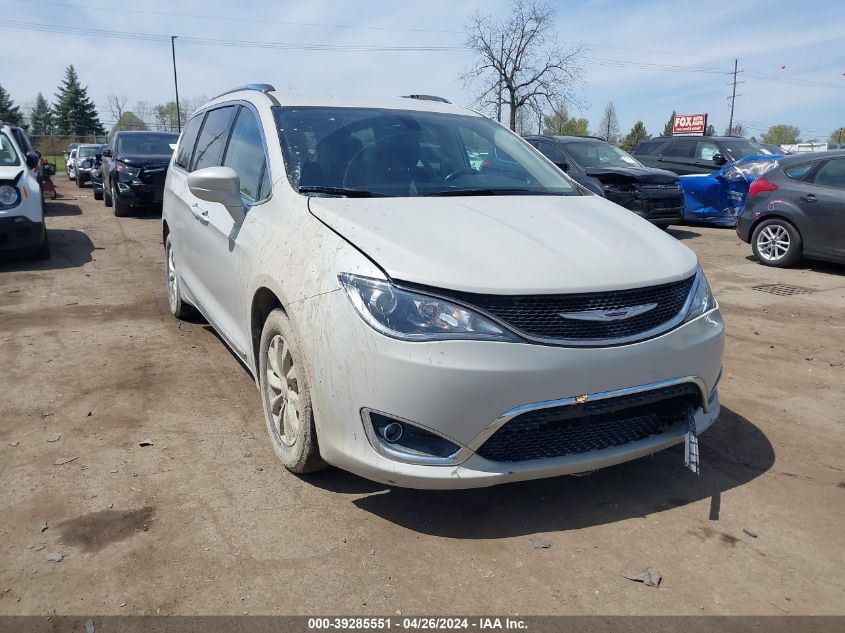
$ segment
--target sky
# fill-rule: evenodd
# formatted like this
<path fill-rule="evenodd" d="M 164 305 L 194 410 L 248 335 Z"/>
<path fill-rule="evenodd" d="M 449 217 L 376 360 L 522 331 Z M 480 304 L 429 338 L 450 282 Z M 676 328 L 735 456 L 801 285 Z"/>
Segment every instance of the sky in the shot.
<path fill-rule="evenodd" d="M 113 120 L 107 106 L 108 94 L 126 95 L 129 107 L 138 101 L 160 103 L 174 99 L 170 36 L 175 34 L 180 97 L 212 96 L 246 82 L 272 83 L 278 90 L 383 95 L 418 93 L 441 95 L 456 103 L 474 106 L 474 95 L 458 78 L 474 59 L 464 46 L 466 18 L 477 11 L 502 18 L 510 11 L 507 0 L 356 0 L 240 0 L 236 3 L 219 0 L 149 0 L 117 4 L 104 0 L 0 0 L 0 82 L 19 105 L 30 106 L 39 90 L 51 101 L 67 64 L 73 63 L 107 125 Z M 719 133 L 727 127 L 734 58 L 739 68 L 735 118 L 756 137 L 774 123 L 798 125 L 803 139 L 824 139 L 845 121 L 845 32 L 839 0 L 741 0 L 698 2 L 643 0 L 551 0 L 557 14 L 558 44 L 585 46 L 583 85 L 576 92 L 585 105 L 576 114 L 597 125 L 606 104 L 613 100 L 623 134 L 639 119 L 651 134 L 659 134 L 672 111 L 707 114 Z M 418 47 L 437 50 L 384 51 L 338 49 L 316 50 L 208 45 L 184 42 L 188 37 L 197 39 L 280 43 L 298 46 L 365 47 Z M 163 36 L 167 39 L 112 37 L 90 32 L 95 30 Z M 56 26 L 74 33 L 45 31 Z"/>

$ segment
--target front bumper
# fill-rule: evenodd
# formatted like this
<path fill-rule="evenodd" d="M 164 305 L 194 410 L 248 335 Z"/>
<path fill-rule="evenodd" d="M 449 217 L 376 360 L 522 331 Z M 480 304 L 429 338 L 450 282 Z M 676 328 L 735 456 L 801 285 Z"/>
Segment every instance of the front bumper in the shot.
<path fill-rule="evenodd" d="M 308 364 L 315 416 L 322 456 L 333 465 L 385 484 L 419 488 L 468 488 L 587 471 L 638 458 L 683 441 L 683 429 L 676 426 L 662 433 L 620 446 L 551 458 L 504 462 L 487 460 L 475 452 L 510 412 L 537 403 L 641 387 L 688 377 L 701 387 L 702 405 L 694 413 L 699 432 L 711 426 L 720 412 L 716 387 L 721 370 L 724 324 L 717 309 L 656 338 L 628 345 L 604 348 L 567 348 L 534 344 L 463 341 L 412 343 L 391 339 L 371 330 L 353 310 L 344 293 L 337 290 L 290 306 L 294 323 L 308 324 L 298 333 Z M 461 448 L 460 459 L 440 465 L 411 463 L 388 457 L 374 447 L 362 420 L 363 409 L 384 412 L 449 439 Z"/>
<path fill-rule="evenodd" d="M 638 192 L 631 194 L 622 194 L 610 192 L 606 192 L 607 199 L 632 211 L 639 216 L 659 226 L 664 226 L 681 223 L 683 219 L 684 206 L 683 195 L 679 191 L 670 193 L 650 192 L 646 193 Z"/>
<path fill-rule="evenodd" d="M 46 233 L 46 227 L 44 222 L 35 222 L 23 216 L 0 217 L 0 254 L 7 255 L 15 255 L 29 253 L 37 249 L 43 244 Z"/>
<path fill-rule="evenodd" d="M 123 202 L 133 207 L 138 206 L 147 206 L 158 205 L 162 203 L 163 197 L 164 183 L 149 184 L 136 180 L 127 181 L 123 180 L 115 181 L 117 197 Z"/>

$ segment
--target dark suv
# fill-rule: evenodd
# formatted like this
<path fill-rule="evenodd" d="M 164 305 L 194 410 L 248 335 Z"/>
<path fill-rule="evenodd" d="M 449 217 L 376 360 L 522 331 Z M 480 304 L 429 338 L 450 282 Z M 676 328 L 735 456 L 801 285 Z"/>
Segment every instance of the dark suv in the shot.
<path fill-rule="evenodd" d="M 631 153 L 642 163 L 647 166 L 670 170 L 680 175 L 705 174 L 716 171 L 724 164 L 752 156 L 773 155 L 773 152 L 759 143 L 738 137 L 677 136 L 679 137 L 659 137 L 640 142 Z"/>
<path fill-rule="evenodd" d="M 101 175 L 105 206 L 109 207 L 114 206 L 114 216 L 126 216 L 132 208 L 161 204 L 168 165 L 179 136 L 177 133 L 141 131 L 122 131 L 114 134 L 108 146 L 102 153 Z"/>
<path fill-rule="evenodd" d="M 646 167 L 622 150 L 598 138 L 566 136 L 538 136 L 526 136 L 527 141 L 576 181 L 588 189 L 662 227 L 682 223 L 684 199 L 677 175 L 665 170 Z"/>

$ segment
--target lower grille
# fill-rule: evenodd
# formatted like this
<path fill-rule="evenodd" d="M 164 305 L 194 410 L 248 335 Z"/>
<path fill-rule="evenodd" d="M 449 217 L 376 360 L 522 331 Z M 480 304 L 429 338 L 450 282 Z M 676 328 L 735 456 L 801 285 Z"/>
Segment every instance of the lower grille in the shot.
<path fill-rule="evenodd" d="M 475 452 L 482 457 L 497 462 L 512 462 L 551 458 L 600 450 L 633 442 L 662 433 L 684 420 L 689 407 L 697 408 L 702 405 L 700 389 L 695 384 L 685 383 L 644 392 L 589 402 L 535 410 L 521 414 L 504 424 Z"/>

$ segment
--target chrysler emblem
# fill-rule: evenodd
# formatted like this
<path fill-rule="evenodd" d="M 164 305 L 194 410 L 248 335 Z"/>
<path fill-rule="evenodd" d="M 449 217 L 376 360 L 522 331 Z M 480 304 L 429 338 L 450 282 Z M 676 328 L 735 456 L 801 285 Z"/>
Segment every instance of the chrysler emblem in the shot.
<path fill-rule="evenodd" d="M 559 316 L 566 319 L 588 321 L 597 321 L 604 322 L 628 319 L 645 313 L 657 307 L 658 303 L 652 303 L 637 306 L 623 307 L 607 310 L 591 310 L 575 312 L 565 312 L 559 313 Z"/>

